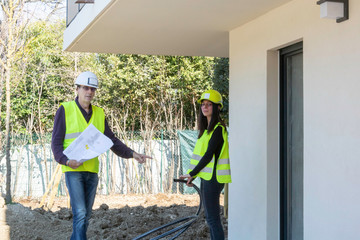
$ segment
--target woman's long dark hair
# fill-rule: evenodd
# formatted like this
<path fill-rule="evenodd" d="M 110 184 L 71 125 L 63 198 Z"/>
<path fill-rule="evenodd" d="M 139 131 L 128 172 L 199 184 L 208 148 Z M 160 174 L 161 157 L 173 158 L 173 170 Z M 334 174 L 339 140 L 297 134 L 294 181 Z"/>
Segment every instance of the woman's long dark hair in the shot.
<path fill-rule="evenodd" d="M 211 119 L 209 125 L 208 124 L 207 119 L 203 114 L 201 108 L 201 104 L 199 108 L 198 125 L 197 123 L 199 132 L 198 138 L 200 138 L 203 134 L 206 129 L 208 132 L 209 133 L 213 131 L 216 124 L 220 122 L 221 125 L 225 126 L 224 122 L 223 121 L 220 116 L 220 104 L 218 104 L 212 103 L 212 114 Z"/>

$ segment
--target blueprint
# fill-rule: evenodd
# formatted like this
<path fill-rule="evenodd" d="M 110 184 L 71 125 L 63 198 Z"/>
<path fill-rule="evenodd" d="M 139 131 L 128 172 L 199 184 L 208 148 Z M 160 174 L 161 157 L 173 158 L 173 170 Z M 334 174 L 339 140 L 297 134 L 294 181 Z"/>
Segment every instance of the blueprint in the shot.
<path fill-rule="evenodd" d="M 96 157 L 103 153 L 107 151 L 113 146 L 113 142 L 107 137 L 103 134 L 92 124 L 90 124 L 63 152 L 70 160 L 75 160 L 79 162 L 83 162 Z"/>

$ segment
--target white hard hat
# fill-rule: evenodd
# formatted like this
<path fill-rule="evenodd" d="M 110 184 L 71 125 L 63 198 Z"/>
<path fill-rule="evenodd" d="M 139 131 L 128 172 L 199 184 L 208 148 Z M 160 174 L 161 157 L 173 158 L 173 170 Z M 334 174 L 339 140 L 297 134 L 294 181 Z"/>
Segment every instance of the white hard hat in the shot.
<path fill-rule="evenodd" d="M 87 71 L 88 72 L 83 72 L 77 77 L 75 81 L 75 85 L 80 85 L 87 86 L 95 88 L 98 88 L 98 79 L 96 75 L 94 73 Z"/>

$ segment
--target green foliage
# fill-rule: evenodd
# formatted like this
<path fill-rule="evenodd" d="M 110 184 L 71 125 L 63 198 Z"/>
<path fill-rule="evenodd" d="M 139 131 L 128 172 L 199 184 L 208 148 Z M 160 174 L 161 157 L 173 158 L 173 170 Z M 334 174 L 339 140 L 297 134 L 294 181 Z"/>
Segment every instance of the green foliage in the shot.
<path fill-rule="evenodd" d="M 103 107 L 106 112 L 109 123 L 118 130 L 135 130 L 150 129 L 157 130 L 162 128 L 173 129 L 192 129 L 195 125 L 197 106 L 196 101 L 202 92 L 213 87 L 224 94 L 225 104 L 225 116 L 228 108 L 228 60 L 208 57 L 155 56 L 141 55 L 70 53 L 62 51 L 62 38 L 66 23 L 62 22 L 51 23 L 47 22 L 36 22 L 28 26 L 25 35 L 28 43 L 18 58 L 22 59 L 14 65 L 12 88 L 12 114 L 11 118 L 13 131 L 21 133 L 30 132 L 51 132 L 55 113 L 61 102 L 72 100 L 76 96 L 74 84 L 75 77 L 82 71 L 93 71 L 100 80 L 100 89 L 97 91 L 94 104 Z"/>
<path fill-rule="evenodd" d="M 224 106 L 222 110 L 225 116 L 224 115 L 224 119 L 227 123 L 228 122 L 229 102 L 229 59 L 227 58 L 216 58 L 214 62 L 214 74 L 213 83 L 214 89 L 218 91 L 222 94 L 224 103 Z"/>
<path fill-rule="evenodd" d="M 52 128 L 52 121 L 54 115 L 54 111 L 61 101 L 69 100 L 68 96 L 71 91 L 72 87 L 67 84 L 71 78 L 67 73 L 67 69 L 72 69 L 73 60 L 70 55 L 62 52 L 61 42 L 65 23 L 61 22 L 51 24 L 44 22 L 35 22 L 28 27 L 25 34 L 27 43 L 28 43 L 22 51 L 18 53 L 22 61 L 17 62 L 14 68 L 12 79 L 12 89 L 14 89 L 11 96 L 12 106 L 12 114 L 11 119 L 12 123 L 12 127 L 15 132 L 29 132 L 46 130 Z"/>

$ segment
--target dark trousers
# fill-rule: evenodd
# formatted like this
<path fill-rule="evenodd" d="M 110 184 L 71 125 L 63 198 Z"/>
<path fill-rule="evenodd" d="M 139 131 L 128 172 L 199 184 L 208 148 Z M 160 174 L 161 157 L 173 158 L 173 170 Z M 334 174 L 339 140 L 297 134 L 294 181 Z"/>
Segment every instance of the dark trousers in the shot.
<path fill-rule="evenodd" d="M 224 188 L 224 184 L 218 183 L 216 179 L 216 175 L 214 174 L 211 180 L 208 181 L 201 179 L 201 191 L 205 213 L 207 223 L 210 229 L 211 240 L 224 240 L 224 231 L 221 223 L 220 210 L 220 194 L 223 188 Z"/>

